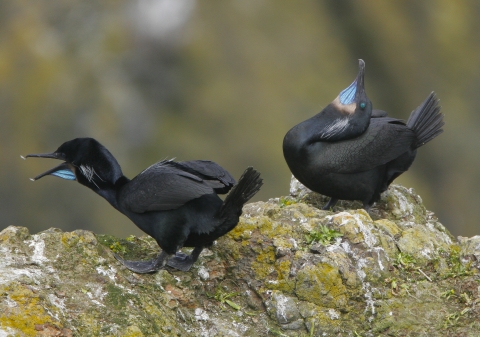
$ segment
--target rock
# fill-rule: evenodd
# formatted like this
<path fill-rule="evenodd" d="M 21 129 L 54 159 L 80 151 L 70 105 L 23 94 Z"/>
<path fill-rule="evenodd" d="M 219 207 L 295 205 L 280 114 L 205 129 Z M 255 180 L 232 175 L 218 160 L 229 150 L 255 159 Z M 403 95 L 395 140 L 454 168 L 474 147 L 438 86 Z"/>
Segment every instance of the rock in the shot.
<path fill-rule="evenodd" d="M 295 298 L 283 295 L 280 291 L 274 291 L 272 294 L 271 299 L 266 302 L 267 309 L 276 320 L 280 324 L 284 326 L 291 323 L 296 322 L 300 317 L 300 313 L 297 307 L 296 303 Z"/>
<path fill-rule="evenodd" d="M 204 253 L 188 273 L 168 269 L 152 274 L 141 275 L 130 272 L 114 259 L 113 251 L 129 259 L 147 259 L 159 253 L 154 239 L 147 237 L 120 239 L 83 230 L 68 232 L 52 229 L 33 235 L 25 228 L 12 226 L 0 231 L 0 336 L 307 336 L 412 336 L 417 335 L 440 336 L 476 336 L 480 334 L 480 304 L 477 267 L 480 256 L 480 237 L 454 239 L 433 214 L 425 209 L 420 198 L 410 189 L 392 185 L 368 214 L 358 202 L 341 201 L 334 212 L 319 209 L 328 199 L 301 187 L 297 181 L 293 183 L 290 196 L 245 205 L 239 225 Z"/>

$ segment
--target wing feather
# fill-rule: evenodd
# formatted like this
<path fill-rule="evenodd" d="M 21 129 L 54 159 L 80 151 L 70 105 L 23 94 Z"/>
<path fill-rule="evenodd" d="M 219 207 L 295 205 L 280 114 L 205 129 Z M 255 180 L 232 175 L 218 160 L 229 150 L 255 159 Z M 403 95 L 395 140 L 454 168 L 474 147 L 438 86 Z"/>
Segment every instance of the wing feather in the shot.
<path fill-rule="evenodd" d="M 200 177 L 210 186 L 215 189 L 215 193 L 223 194 L 227 193 L 236 183 L 235 179 L 231 176 L 229 172 L 219 165 L 214 162 L 210 161 L 202 160 L 197 160 L 193 161 L 176 162 L 175 165 L 184 171 L 189 172 L 196 175 Z"/>
<path fill-rule="evenodd" d="M 133 212 L 140 213 L 151 211 L 159 211 L 175 209 L 180 207 L 189 201 L 200 197 L 207 194 L 215 193 L 214 189 L 209 182 L 194 174 L 184 171 L 175 165 L 173 161 L 162 161 L 151 166 L 137 176 L 124 186 L 119 195 L 119 199 L 123 207 Z"/>
<path fill-rule="evenodd" d="M 396 158 L 406 152 L 410 149 L 416 137 L 414 132 L 407 127 L 403 121 L 397 119 L 386 117 L 371 118 L 370 126 L 364 134 L 356 138 L 339 142 L 331 143 L 318 143 L 314 145 L 324 147 L 321 150 L 322 155 L 315 158 L 317 167 L 322 167 L 322 172 L 329 173 L 354 173 L 363 172 L 384 164 Z"/>

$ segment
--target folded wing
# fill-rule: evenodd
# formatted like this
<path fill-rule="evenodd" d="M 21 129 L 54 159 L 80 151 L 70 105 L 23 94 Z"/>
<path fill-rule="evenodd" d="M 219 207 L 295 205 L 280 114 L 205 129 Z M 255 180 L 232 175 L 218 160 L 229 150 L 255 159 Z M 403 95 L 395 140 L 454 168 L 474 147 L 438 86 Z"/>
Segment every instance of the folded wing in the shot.
<path fill-rule="evenodd" d="M 332 143 L 321 144 L 323 147 L 321 156 L 316 159 L 323 172 L 346 173 L 354 173 L 363 172 L 384 164 L 396 158 L 411 149 L 416 137 L 415 133 L 405 125 L 405 122 L 397 119 L 386 117 L 377 117 L 371 119 L 370 125 L 366 132 L 359 137 L 349 140 Z"/>
<path fill-rule="evenodd" d="M 125 208 L 133 212 L 140 213 L 151 211 L 164 211 L 179 208 L 191 200 L 195 199 L 207 194 L 220 193 L 216 191 L 228 191 L 234 185 L 235 181 L 228 172 L 215 163 L 206 161 L 176 162 L 168 160 L 164 160 L 149 167 L 133 179 L 121 190 L 119 198 Z"/>

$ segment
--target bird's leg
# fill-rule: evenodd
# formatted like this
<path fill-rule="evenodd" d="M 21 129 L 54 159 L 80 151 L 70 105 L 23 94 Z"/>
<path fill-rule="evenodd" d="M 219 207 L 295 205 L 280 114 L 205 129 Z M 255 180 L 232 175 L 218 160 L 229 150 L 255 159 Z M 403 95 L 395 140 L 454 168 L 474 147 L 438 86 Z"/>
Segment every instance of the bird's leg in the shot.
<path fill-rule="evenodd" d="M 139 273 L 149 273 L 157 271 L 163 268 L 167 262 L 168 258 L 171 255 L 165 252 L 163 250 L 156 258 L 148 261 L 131 261 L 125 260 L 116 254 L 114 254 L 115 258 L 121 263 L 128 269 L 134 272 Z"/>
<path fill-rule="evenodd" d="M 327 202 L 328 203 L 324 205 L 322 209 L 325 210 L 329 210 L 334 207 L 335 207 L 335 206 L 339 199 L 333 198 L 329 198 L 331 199 Z"/>
<path fill-rule="evenodd" d="M 198 246 L 200 247 L 195 247 L 191 254 L 189 255 L 179 252 L 177 252 L 175 256 L 171 258 L 167 261 L 167 265 L 173 268 L 183 271 L 188 271 L 191 267 L 197 260 L 200 254 L 203 249 L 203 246 Z"/>
<path fill-rule="evenodd" d="M 370 210 L 373 203 L 372 204 L 366 203 L 364 201 L 363 206 L 363 208 L 368 212 L 366 213 L 370 213 Z"/>

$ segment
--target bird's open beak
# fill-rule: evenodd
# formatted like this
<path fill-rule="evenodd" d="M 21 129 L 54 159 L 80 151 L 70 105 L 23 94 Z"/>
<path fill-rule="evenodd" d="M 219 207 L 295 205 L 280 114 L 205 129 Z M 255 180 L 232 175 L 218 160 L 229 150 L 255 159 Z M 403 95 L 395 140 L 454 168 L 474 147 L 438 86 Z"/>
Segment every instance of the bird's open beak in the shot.
<path fill-rule="evenodd" d="M 59 177 L 64 179 L 71 180 L 76 180 L 76 178 L 73 165 L 66 162 L 61 164 L 43 173 L 42 173 L 31 179 L 33 181 L 37 180 L 47 175 L 51 175 Z M 61 153 L 52 152 L 54 153 L 32 154 L 27 155 L 23 158 L 33 157 L 42 158 L 50 158 L 54 159 L 65 160 L 65 155 Z"/>

